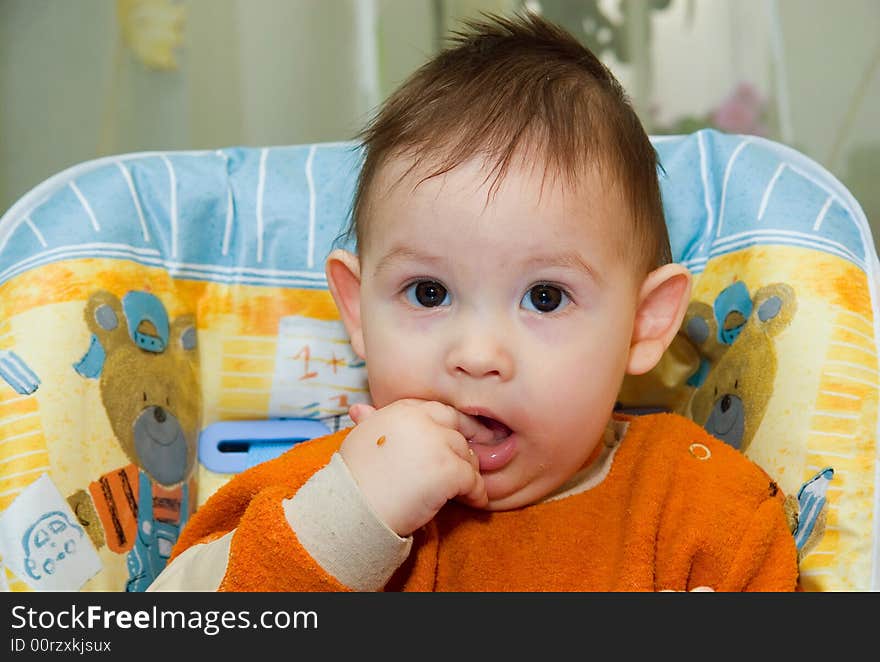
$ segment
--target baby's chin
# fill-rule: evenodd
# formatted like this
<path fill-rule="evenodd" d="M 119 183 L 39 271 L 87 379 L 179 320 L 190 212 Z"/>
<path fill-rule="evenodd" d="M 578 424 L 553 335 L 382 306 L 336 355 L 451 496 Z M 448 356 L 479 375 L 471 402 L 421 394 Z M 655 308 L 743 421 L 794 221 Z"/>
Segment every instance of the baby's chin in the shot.
<path fill-rule="evenodd" d="M 518 486 L 506 486 L 499 480 L 493 480 L 501 477 L 484 475 L 489 502 L 479 510 L 492 511 L 507 511 L 531 505 L 542 500 L 554 490 L 556 486 L 544 486 L 539 483 L 533 482 Z"/>

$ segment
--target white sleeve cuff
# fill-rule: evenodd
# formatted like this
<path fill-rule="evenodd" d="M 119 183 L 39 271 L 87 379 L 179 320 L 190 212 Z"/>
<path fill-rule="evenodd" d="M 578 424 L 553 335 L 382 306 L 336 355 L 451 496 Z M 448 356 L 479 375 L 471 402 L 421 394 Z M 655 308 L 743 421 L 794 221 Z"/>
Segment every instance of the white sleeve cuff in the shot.
<path fill-rule="evenodd" d="M 401 538 L 377 517 L 365 500 L 356 482 L 339 454 L 334 452 L 328 465 L 317 472 L 301 487 L 293 497 L 282 502 L 286 517 L 301 544 L 322 568 L 343 584 L 356 591 L 379 591 L 409 555 L 413 537 Z"/>

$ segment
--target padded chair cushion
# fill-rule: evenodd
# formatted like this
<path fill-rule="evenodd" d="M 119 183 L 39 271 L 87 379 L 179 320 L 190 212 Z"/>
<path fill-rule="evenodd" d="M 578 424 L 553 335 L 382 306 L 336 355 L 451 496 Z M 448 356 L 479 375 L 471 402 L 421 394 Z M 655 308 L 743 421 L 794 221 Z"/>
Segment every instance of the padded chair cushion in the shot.
<path fill-rule="evenodd" d="M 54 176 L 26 195 L 0 219 L 0 550 L 5 568 L 0 577 L 13 590 L 141 590 L 159 570 L 188 514 L 230 476 L 206 468 L 195 453 L 200 431 L 217 420 L 298 417 L 322 421 L 329 430 L 347 424 L 347 406 L 368 397 L 363 363 L 352 353 L 326 285 L 322 264 L 347 220 L 361 155 L 350 142 L 277 147 L 129 154 L 86 162 Z M 804 587 L 819 590 L 878 589 L 877 400 L 877 257 L 865 217 L 851 194 L 824 169 L 790 148 L 759 138 L 707 132 L 653 139 L 665 172 L 660 177 L 674 255 L 695 273 L 693 300 L 681 332 L 655 372 L 626 380 L 619 400 L 623 409 L 677 409 L 763 465 L 790 498 L 792 531 L 801 549 Z M 65 554 L 47 555 L 45 541 L 60 542 Z"/>

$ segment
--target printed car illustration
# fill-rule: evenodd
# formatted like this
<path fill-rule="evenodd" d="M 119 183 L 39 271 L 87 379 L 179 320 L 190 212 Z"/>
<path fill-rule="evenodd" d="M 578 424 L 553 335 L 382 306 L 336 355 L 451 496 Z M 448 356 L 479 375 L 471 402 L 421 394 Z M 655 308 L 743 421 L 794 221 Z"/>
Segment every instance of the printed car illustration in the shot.
<path fill-rule="evenodd" d="M 83 528 L 72 522 L 65 513 L 58 511 L 51 511 L 42 516 L 28 528 L 22 540 L 25 556 L 25 566 L 27 574 L 35 580 L 39 580 L 44 576 L 54 574 L 58 568 L 58 564 L 75 553 L 80 540 L 84 535 Z"/>

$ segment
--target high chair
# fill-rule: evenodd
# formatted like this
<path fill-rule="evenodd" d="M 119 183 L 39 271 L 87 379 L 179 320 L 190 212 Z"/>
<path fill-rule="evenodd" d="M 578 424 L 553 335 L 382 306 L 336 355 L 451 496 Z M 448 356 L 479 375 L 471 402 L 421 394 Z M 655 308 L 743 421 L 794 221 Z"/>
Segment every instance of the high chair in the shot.
<path fill-rule="evenodd" d="M 157 576 L 189 515 L 232 475 L 305 439 L 350 425 L 348 406 L 368 400 L 364 365 L 352 351 L 327 288 L 322 265 L 348 218 L 361 156 L 352 142 L 307 145 L 127 154 L 79 163 L 30 190 L 0 220 L 0 584 L 11 590 L 141 591 Z M 789 523 L 800 553 L 802 587 L 808 590 L 877 590 L 880 586 L 880 500 L 878 462 L 878 259 L 866 217 L 850 193 L 826 169 L 794 150 L 766 139 L 704 130 L 690 135 L 653 137 L 662 166 L 660 179 L 673 253 L 695 275 L 692 301 L 680 332 L 654 372 L 625 380 L 617 406 L 624 411 L 671 410 L 685 414 L 762 466 L 788 497 Z"/>

